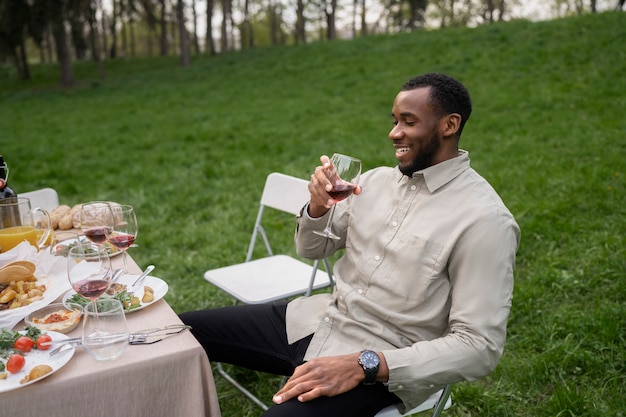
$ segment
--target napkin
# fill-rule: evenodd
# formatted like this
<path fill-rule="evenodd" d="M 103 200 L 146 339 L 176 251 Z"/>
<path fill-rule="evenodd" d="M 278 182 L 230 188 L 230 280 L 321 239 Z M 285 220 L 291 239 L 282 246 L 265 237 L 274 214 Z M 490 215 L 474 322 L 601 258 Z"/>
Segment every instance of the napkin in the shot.
<path fill-rule="evenodd" d="M 37 249 L 28 242 L 23 242 L 0 255 L 0 266 L 6 265 L 10 262 L 17 260 L 27 260 L 33 262 L 36 267 L 34 275 L 37 279 L 38 284 L 47 286 L 43 299 L 23 307 L 13 309 L 9 309 L 0 311 L 0 329 L 11 329 L 30 313 L 38 310 L 50 304 L 65 292 L 71 288 L 66 274 L 67 266 L 67 258 L 53 255 L 46 250 L 37 251 Z"/>

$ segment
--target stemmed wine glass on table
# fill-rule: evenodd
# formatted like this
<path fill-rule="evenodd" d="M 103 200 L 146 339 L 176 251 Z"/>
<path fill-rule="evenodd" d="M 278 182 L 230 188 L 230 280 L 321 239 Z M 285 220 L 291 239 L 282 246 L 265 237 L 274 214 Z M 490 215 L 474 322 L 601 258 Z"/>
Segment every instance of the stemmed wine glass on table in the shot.
<path fill-rule="evenodd" d="M 112 230 L 108 237 L 108 241 L 117 248 L 123 251 L 124 274 L 128 274 L 127 265 L 127 257 L 126 250 L 132 245 L 136 238 L 138 233 L 138 224 L 135 211 L 132 205 L 119 205 L 111 207 L 114 221 Z"/>
<path fill-rule="evenodd" d="M 80 219 L 81 229 L 84 235 L 92 242 L 99 246 L 105 245 L 104 244 L 111 233 L 114 225 L 113 215 L 110 206 L 108 202 L 95 201 L 82 204 L 80 214 Z"/>
<path fill-rule="evenodd" d="M 72 247 L 69 252 L 67 258 L 67 274 L 70 285 L 78 294 L 91 301 L 93 308 L 97 316 L 97 311 L 96 300 L 107 291 L 110 285 L 111 273 L 111 263 L 109 255 L 105 247 L 91 244 L 92 243 L 83 243 Z"/>
<path fill-rule="evenodd" d="M 361 172 L 361 161 L 353 157 L 337 153 L 334 153 L 330 160 L 331 166 L 330 165 L 328 176 L 333 186 L 332 190 L 327 192 L 335 202 L 331 208 L 327 224 L 325 228 L 322 232 L 315 231 L 314 233 L 329 238 L 337 240 L 341 238 L 332 232 L 331 227 L 336 204 L 350 196 L 352 194 L 358 183 Z"/>
<path fill-rule="evenodd" d="M 68 254 L 68 265 L 67 272 L 70 285 L 80 295 L 90 300 L 84 309 L 82 343 L 84 348 L 97 360 L 112 360 L 120 356 L 128 344 L 128 330 L 124 315 L 123 305 L 119 300 L 112 298 L 99 299 L 111 285 L 111 261 L 105 246 L 84 243 L 72 247 Z"/>

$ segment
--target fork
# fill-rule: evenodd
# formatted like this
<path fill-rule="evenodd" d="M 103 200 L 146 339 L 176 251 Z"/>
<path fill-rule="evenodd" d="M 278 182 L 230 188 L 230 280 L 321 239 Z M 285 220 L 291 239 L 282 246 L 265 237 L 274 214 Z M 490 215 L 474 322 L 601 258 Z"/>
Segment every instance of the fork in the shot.
<path fill-rule="evenodd" d="M 155 269 L 155 265 L 149 265 L 143 273 L 129 286 L 127 286 L 126 290 L 128 295 L 133 296 L 135 291 L 135 286 L 137 286 L 151 271 Z"/>
<path fill-rule="evenodd" d="M 162 341 L 164 339 L 191 329 L 191 326 L 182 324 L 176 324 L 174 325 L 169 325 L 159 328 L 148 329 L 129 334 L 129 345 L 150 345 Z M 82 346 L 82 338 L 73 338 L 61 341 L 61 344 L 49 353 L 52 356 L 69 349 Z M 148 340 L 153 338 L 158 338 L 154 340 Z"/>
<path fill-rule="evenodd" d="M 77 338 L 67 339 L 61 342 L 61 344 L 50 352 L 49 355 L 53 356 L 64 351 L 74 348 L 82 346 L 82 338 Z M 129 334 L 129 344 L 140 344 L 147 340 L 147 336 L 143 334 Z"/>

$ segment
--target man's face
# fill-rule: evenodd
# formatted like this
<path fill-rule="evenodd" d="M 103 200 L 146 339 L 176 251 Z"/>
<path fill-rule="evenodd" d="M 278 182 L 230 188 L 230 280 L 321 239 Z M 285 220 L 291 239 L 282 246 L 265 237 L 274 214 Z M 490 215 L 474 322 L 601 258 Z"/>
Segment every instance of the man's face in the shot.
<path fill-rule="evenodd" d="M 441 162 L 439 156 L 441 141 L 438 130 L 440 118 L 435 114 L 428 100 L 429 88 L 418 88 L 413 90 L 401 91 L 395 98 L 392 110 L 394 126 L 389 135 L 395 148 L 400 171 L 409 177 L 415 172 Z"/>

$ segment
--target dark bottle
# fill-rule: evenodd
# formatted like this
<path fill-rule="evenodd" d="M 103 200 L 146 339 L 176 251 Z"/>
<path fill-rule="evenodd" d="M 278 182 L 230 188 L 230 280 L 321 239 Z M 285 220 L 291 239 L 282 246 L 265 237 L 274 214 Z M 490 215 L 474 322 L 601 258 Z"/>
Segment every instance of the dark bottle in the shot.
<path fill-rule="evenodd" d="M 17 202 L 17 195 L 7 184 L 9 170 L 7 165 L 4 160 L 1 154 L 0 156 L 0 204 L 15 203 Z M 0 218 L 0 229 L 21 225 L 19 212 L 16 206 L 15 207 L 2 209 L 2 215 Z"/>
<path fill-rule="evenodd" d="M 8 167 L 4 160 L 2 155 L 0 155 L 0 199 L 16 199 L 17 195 L 7 184 L 8 176 Z M 13 200 L 11 201 L 17 201 Z"/>

